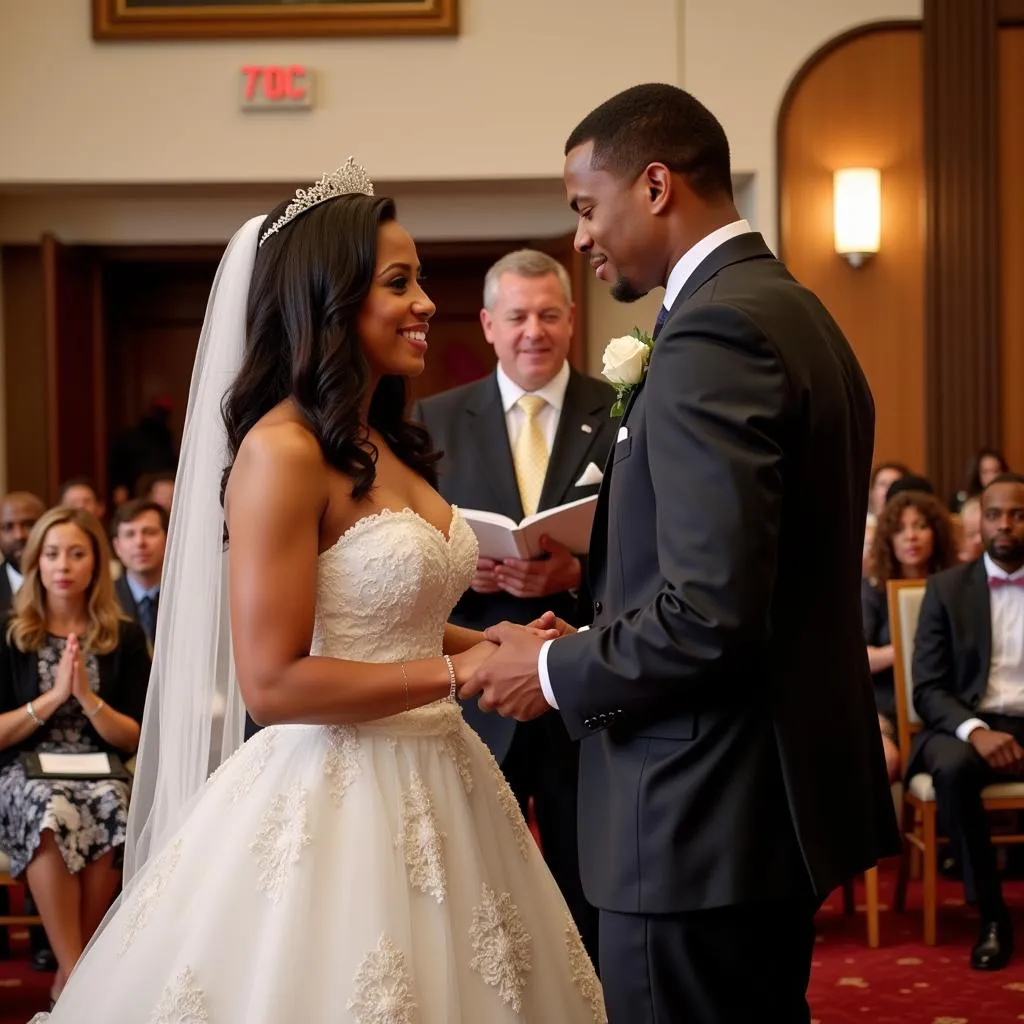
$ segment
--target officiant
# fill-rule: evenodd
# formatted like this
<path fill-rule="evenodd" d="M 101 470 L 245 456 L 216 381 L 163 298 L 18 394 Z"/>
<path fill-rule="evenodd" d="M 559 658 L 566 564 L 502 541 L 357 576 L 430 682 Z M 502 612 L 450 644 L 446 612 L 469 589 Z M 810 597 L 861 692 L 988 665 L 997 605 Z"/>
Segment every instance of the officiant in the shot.
<path fill-rule="evenodd" d="M 616 396 L 610 385 L 577 372 L 567 361 L 576 316 L 568 274 L 562 264 L 540 251 L 524 249 L 507 254 L 486 272 L 480 318 L 483 332 L 498 359 L 494 372 L 485 378 L 426 399 L 413 410 L 413 417 L 424 423 L 444 457 L 439 468 L 439 490 L 454 506 L 500 513 L 518 522 L 525 516 L 596 494 L 618 425 L 610 412 Z M 578 754 L 557 714 L 526 723 L 481 712 L 474 701 L 464 704 L 465 717 L 491 749 L 526 814 L 531 801 L 544 856 L 570 908 L 592 959 L 597 962 L 597 914 L 584 898 L 579 876 L 576 823 Z M 526 624 L 548 609 L 574 625 L 587 625 L 593 616 L 586 585 L 586 558 L 548 540 L 543 557 L 531 560 L 479 558 L 475 579 L 451 616 L 454 623 L 480 630 L 505 620 Z"/>

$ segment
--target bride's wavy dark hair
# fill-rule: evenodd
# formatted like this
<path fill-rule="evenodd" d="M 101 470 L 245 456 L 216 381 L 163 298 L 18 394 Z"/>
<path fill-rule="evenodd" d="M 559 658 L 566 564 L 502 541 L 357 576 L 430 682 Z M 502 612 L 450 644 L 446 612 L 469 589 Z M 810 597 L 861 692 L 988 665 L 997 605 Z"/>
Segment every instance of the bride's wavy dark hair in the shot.
<path fill-rule="evenodd" d="M 360 419 L 360 408 L 372 376 L 357 333 L 356 319 L 371 287 L 375 273 L 379 227 L 397 217 L 392 199 L 353 194 L 323 202 L 285 225 L 258 248 L 248 298 L 245 349 L 242 365 L 222 403 L 230 458 L 222 476 L 221 499 L 241 442 L 257 421 L 282 401 L 291 396 L 316 437 L 328 464 L 353 480 L 352 496 L 359 499 L 372 490 L 378 453 Z M 405 377 L 385 376 L 378 383 L 369 408 L 369 424 L 381 434 L 399 459 L 436 487 L 436 464 L 440 458 L 424 428 L 405 419 L 407 384 Z M 284 213 L 286 201 L 267 216 L 262 231 Z"/>

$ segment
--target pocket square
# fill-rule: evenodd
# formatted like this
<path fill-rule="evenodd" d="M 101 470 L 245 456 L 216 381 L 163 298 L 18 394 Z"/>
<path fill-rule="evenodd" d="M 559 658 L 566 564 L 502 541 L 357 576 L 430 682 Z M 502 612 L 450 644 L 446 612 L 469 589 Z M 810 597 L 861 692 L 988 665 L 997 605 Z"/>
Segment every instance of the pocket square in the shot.
<path fill-rule="evenodd" d="M 629 435 L 628 428 L 625 426 L 620 426 L 617 436 L 617 443 L 624 441 Z"/>
<path fill-rule="evenodd" d="M 574 486 L 579 487 L 590 486 L 600 484 L 603 478 L 602 472 L 594 462 L 590 462 L 585 469 L 579 479 L 575 482 Z"/>

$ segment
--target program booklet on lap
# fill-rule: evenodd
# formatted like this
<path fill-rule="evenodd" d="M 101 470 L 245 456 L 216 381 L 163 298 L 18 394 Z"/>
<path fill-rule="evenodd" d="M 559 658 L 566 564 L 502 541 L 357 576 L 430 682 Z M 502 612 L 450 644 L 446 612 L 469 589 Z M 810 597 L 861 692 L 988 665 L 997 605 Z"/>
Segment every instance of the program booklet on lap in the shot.
<path fill-rule="evenodd" d="M 597 499 L 594 495 L 525 517 L 520 523 L 500 514 L 486 511 L 460 508 L 459 512 L 477 536 L 481 557 L 496 560 L 503 560 L 507 558 L 532 559 L 544 555 L 539 539 L 544 535 L 568 548 L 573 554 L 580 555 L 588 552 Z"/>

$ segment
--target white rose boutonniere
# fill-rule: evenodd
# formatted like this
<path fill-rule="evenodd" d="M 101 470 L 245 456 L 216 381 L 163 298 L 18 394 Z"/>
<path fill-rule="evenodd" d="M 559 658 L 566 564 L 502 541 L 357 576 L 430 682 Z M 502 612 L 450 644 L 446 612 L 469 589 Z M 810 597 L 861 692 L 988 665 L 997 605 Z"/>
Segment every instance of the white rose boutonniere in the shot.
<path fill-rule="evenodd" d="M 630 335 L 612 339 L 607 345 L 603 354 L 603 376 L 615 387 L 616 399 L 611 411 L 611 417 L 621 416 L 633 391 L 641 382 L 646 374 L 654 342 L 652 338 L 635 327 Z"/>

